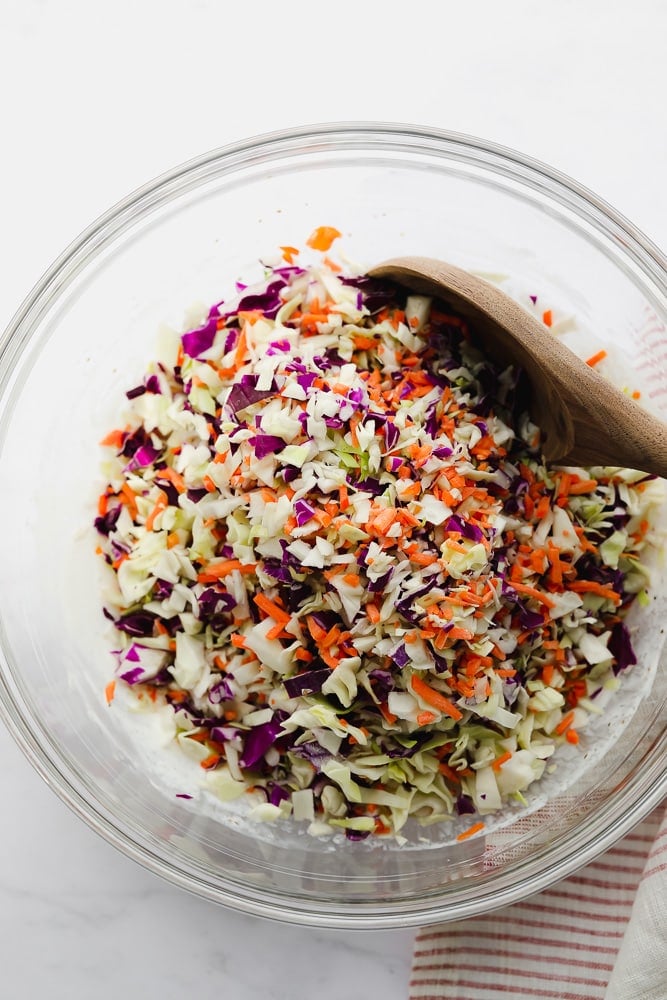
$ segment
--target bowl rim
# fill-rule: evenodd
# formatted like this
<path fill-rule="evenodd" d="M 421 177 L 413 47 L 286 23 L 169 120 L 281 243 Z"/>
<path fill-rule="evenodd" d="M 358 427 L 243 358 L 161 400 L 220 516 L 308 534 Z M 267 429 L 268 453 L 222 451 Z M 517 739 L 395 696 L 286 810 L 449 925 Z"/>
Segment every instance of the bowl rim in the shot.
<path fill-rule="evenodd" d="M 13 368 L 41 316 L 84 267 L 133 222 L 143 218 L 176 196 L 222 174 L 305 152 L 304 141 L 319 152 L 369 149 L 440 153 L 451 161 L 464 161 L 517 180 L 567 207 L 613 241 L 667 300 L 667 257 L 644 233 L 597 194 L 564 173 L 514 149 L 460 132 L 400 123 L 355 121 L 314 124 L 268 132 L 214 148 L 163 172 L 111 206 L 68 245 L 32 287 L 0 338 L 0 396 L 11 378 Z M 199 879 L 194 870 L 178 869 L 171 861 L 141 844 L 86 796 L 81 784 L 78 788 L 71 768 L 60 768 L 42 747 L 31 730 L 20 694 L 9 685 L 0 621 L 0 717 L 30 763 L 57 795 L 98 834 L 133 860 L 176 885 L 234 909 L 295 924 L 372 930 L 422 925 L 485 913 L 515 901 L 506 899 L 509 889 L 501 890 L 491 904 L 483 894 L 480 902 L 433 902 L 408 910 L 383 902 L 369 906 L 352 903 L 330 905 L 328 912 L 319 898 L 304 906 L 280 894 L 239 894 L 237 884 L 229 881 L 226 888 Z M 521 900 L 552 885 L 597 857 L 631 829 L 660 802 L 667 789 L 667 772 L 661 781 L 640 783 L 632 809 L 621 817 L 610 820 L 602 836 L 586 839 L 586 828 L 573 838 L 570 856 L 524 878 Z"/>
<path fill-rule="evenodd" d="M 496 166 L 512 167 L 516 176 L 525 181 L 531 178 L 535 186 L 552 196 L 568 192 L 567 202 L 598 228 L 602 220 L 608 224 L 604 228 L 643 269 L 648 271 L 662 292 L 667 295 L 667 255 L 641 230 L 607 201 L 566 173 L 548 165 L 539 159 L 506 146 L 461 132 L 395 122 L 360 121 L 318 123 L 266 132 L 217 147 L 189 159 L 157 175 L 112 205 L 71 241 L 38 280 L 22 301 L 0 338 L 0 374 L 5 349 L 57 277 L 73 278 L 72 267 L 82 253 L 86 256 L 97 251 L 141 209 L 141 215 L 165 200 L 159 192 L 167 193 L 184 178 L 191 177 L 195 184 L 205 179 L 208 168 L 224 160 L 232 162 L 262 158 L 263 151 L 297 152 L 302 139 L 319 140 L 331 147 L 339 140 L 351 146 L 356 138 L 358 146 L 371 137 L 380 146 L 407 140 L 445 145 L 467 162 L 484 162 L 489 167 L 488 156 L 492 157 Z M 62 280 L 56 290 L 63 288 Z"/>

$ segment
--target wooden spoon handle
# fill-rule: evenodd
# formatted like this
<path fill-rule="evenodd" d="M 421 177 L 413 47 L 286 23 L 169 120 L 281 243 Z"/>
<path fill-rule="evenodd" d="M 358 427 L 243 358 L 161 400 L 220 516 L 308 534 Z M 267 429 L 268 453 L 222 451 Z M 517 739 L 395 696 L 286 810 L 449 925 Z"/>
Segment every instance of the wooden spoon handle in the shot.
<path fill-rule="evenodd" d="M 438 297 L 451 304 L 458 313 L 471 321 L 483 349 L 499 363 L 518 365 L 526 371 L 531 389 L 529 408 L 535 422 L 541 429 L 545 459 L 563 464 L 604 465 L 632 468 L 667 477 L 667 426 L 647 412 L 628 396 L 617 389 L 564 345 L 543 325 L 499 288 L 455 266 L 425 257 L 402 257 L 387 261 L 368 272 L 373 276 L 391 279 L 418 293 Z"/>

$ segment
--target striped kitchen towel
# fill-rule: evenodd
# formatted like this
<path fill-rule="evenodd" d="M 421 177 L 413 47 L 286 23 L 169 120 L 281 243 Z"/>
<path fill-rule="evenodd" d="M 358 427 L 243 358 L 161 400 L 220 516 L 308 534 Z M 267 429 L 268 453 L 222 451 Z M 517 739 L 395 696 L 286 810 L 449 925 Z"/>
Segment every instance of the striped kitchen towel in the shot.
<path fill-rule="evenodd" d="M 605 854 L 574 875 L 528 900 L 486 915 L 421 930 L 417 935 L 410 988 L 410 1000 L 498 1000 L 503 996 L 516 1000 L 667 1000 L 667 810 L 663 805 Z"/>

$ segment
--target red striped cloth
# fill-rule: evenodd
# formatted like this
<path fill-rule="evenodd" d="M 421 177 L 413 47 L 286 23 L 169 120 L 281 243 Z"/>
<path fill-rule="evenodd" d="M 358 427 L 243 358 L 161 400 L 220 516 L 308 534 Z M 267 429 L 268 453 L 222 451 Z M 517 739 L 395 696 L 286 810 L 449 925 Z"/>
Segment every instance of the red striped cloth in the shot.
<path fill-rule="evenodd" d="M 667 811 L 663 806 L 605 854 L 574 875 L 534 897 L 491 914 L 420 930 L 416 938 L 409 1000 L 498 1000 L 503 996 L 524 1000 L 667 1000 Z"/>

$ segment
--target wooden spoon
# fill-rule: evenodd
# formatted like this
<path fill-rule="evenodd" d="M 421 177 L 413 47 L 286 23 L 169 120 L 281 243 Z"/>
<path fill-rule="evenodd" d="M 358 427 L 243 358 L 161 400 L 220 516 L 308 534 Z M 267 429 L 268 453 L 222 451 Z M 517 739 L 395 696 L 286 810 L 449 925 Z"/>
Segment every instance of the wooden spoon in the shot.
<path fill-rule="evenodd" d="M 391 280 L 415 292 L 440 298 L 451 305 L 458 314 L 470 320 L 482 348 L 500 364 L 516 364 L 526 371 L 530 385 L 529 407 L 532 418 L 542 431 L 542 444 L 545 460 L 565 465 L 602 465 L 636 469 L 667 478 L 667 426 L 646 411 L 579 358 L 515 301 L 497 287 L 455 266 L 430 258 L 413 256 L 391 259 L 372 269 L 369 275 Z"/>

